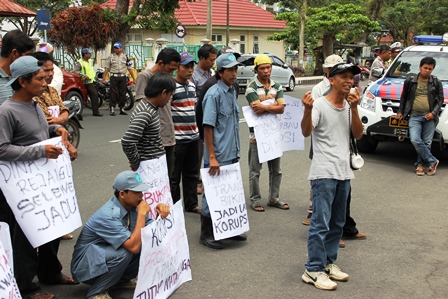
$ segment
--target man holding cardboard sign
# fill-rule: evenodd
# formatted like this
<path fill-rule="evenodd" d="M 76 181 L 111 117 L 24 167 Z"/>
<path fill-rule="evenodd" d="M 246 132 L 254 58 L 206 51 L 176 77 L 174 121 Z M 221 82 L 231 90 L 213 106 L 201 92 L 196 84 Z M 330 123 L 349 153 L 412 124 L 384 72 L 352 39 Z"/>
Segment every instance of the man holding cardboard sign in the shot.
<path fill-rule="evenodd" d="M 9 161 L 33 161 L 41 158 L 56 159 L 64 152 L 61 147 L 50 145 L 31 146 L 38 142 L 49 139 L 49 134 L 53 132 L 57 135 L 62 136 L 62 141 L 69 151 L 71 159 L 76 159 L 77 155 L 76 149 L 67 141 L 68 133 L 63 127 L 56 125 L 49 125 L 42 110 L 33 99 L 34 95 L 39 97 L 47 85 L 45 81 L 45 73 L 42 67 L 42 63 L 33 57 L 23 56 L 14 61 L 10 66 L 12 77 L 7 84 L 16 92 L 0 106 L 0 160 Z M 54 298 L 53 294 L 41 291 L 40 287 L 32 281 L 36 273 L 40 281 L 52 284 L 74 284 L 73 280 L 61 273 L 62 266 L 57 257 L 59 242 L 58 238 L 39 247 L 39 255 L 27 239 L 17 222 L 2 192 L 0 192 L 0 221 L 5 221 L 10 225 L 15 267 L 15 276 L 21 293 L 24 298 L 39 299 L 49 299 Z"/>
<path fill-rule="evenodd" d="M 106 299 L 111 298 L 107 292 L 110 287 L 123 288 L 131 288 L 136 286 L 135 281 L 131 280 L 137 276 L 138 272 L 142 242 L 141 237 L 141 229 L 154 220 L 148 217 L 151 208 L 148 203 L 142 199 L 144 191 L 151 187 L 143 183 L 140 175 L 132 171 L 124 171 L 117 175 L 113 185 L 115 196 L 100 208 L 86 223 L 78 239 L 74 249 L 71 265 L 72 274 L 75 280 L 91 285 L 85 298 L 92 299 Z M 170 212 L 169 206 L 159 203 L 156 210 L 165 219 Z"/>

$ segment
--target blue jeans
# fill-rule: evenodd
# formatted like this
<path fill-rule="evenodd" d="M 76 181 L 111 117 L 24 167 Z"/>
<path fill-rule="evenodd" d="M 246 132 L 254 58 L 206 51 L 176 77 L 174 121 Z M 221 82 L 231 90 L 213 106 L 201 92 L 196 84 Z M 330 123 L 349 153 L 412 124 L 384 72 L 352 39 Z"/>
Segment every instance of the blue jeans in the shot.
<path fill-rule="evenodd" d="M 211 217 L 209 208 L 205 194 L 205 192 L 204 190 L 202 197 L 202 204 L 201 209 L 202 211 L 202 215 L 206 217 Z M 238 162 L 238 158 L 232 160 L 231 161 L 219 162 L 220 166 L 224 166 L 233 164 L 237 162 Z M 209 162 L 204 160 L 204 168 L 209 168 Z"/>
<path fill-rule="evenodd" d="M 313 213 L 308 235 L 308 259 L 305 266 L 308 271 L 314 272 L 323 271 L 328 264 L 332 264 L 336 261 L 346 215 L 346 205 L 347 199 L 350 189 L 350 180 L 323 179 L 311 180 L 312 190 L 312 195 Z"/>
<path fill-rule="evenodd" d="M 410 139 L 418 155 L 417 161 L 414 166 L 421 164 L 422 165 L 426 164 L 430 166 L 436 163 L 437 159 L 431 154 L 431 145 L 433 138 L 436 126 L 434 120 L 427 121 L 424 115 L 411 115 L 409 121 L 409 129 Z"/>

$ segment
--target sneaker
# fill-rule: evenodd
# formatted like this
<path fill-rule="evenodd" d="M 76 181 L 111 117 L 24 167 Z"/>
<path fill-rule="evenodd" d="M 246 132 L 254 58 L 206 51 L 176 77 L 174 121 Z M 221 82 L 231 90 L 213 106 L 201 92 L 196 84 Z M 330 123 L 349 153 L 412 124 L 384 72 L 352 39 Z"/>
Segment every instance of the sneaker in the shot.
<path fill-rule="evenodd" d="M 425 175 L 424 168 L 423 170 L 423 165 L 420 164 L 416 166 L 416 168 L 415 172 L 417 176 L 421 176 Z"/>
<path fill-rule="evenodd" d="M 326 290 L 335 290 L 337 287 L 337 283 L 333 282 L 325 272 L 311 272 L 307 270 L 306 269 L 304 273 L 301 278 L 303 282 L 310 284 L 314 284 L 315 287 L 319 289 Z"/>
<path fill-rule="evenodd" d="M 434 175 L 436 172 L 437 167 L 439 164 L 439 160 L 436 160 L 436 161 L 433 165 L 429 166 L 427 174 L 430 176 Z"/>
<path fill-rule="evenodd" d="M 110 107 L 110 114 L 111 116 L 115 116 L 116 115 L 113 107 Z"/>
<path fill-rule="evenodd" d="M 104 293 L 100 293 L 96 295 L 93 297 L 91 298 L 94 299 L 112 299 L 112 297 L 107 293 L 109 292 L 102 292 Z"/>
<path fill-rule="evenodd" d="M 309 226 L 311 222 L 312 213 L 308 213 L 307 218 L 305 218 L 302 222 L 303 225 Z"/>
<path fill-rule="evenodd" d="M 338 266 L 334 264 L 329 264 L 325 269 L 325 271 L 331 279 L 338 281 L 348 281 L 349 277 L 350 276 L 346 273 L 342 272 Z"/>

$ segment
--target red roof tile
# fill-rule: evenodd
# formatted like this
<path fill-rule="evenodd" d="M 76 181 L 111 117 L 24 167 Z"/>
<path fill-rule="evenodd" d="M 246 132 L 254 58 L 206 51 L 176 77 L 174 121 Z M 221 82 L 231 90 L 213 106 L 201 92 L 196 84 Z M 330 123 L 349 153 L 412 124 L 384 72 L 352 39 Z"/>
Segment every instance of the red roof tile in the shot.
<path fill-rule="evenodd" d="M 11 0 L 1 0 L 0 3 L 0 16 L 19 17 L 32 17 L 36 15 L 36 12 L 25 7 Z"/>
<path fill-rule="evenodd" d="M 259 7 L 253 3 L 247 0 L 229 0 L 229 23 L 231 27 L 244 27 L 267 28 L 271 28 L 282 29 L 286 28 L 286 21 L 274 20 L 274 14 Z M 175 10 L 175 15 L 179 22 L 185 26 L 205 26 L 207 23 L 207 0 L 197 0 L 193 2 L 189 2 L 186 0 L 179 0 L 179 4 L 180 8 Z M 227 0 L 213 0 L 212 17 L 212 22 L 214 26 L 226 26 L 227 4 Z M 110 0 L 102 4 L 103 7 L 109 6 L 111 9 L 115 9 L 116 4 L 116 0 Z M 130 5 L 132 5 L 132 0 L 130 0 Z"/>

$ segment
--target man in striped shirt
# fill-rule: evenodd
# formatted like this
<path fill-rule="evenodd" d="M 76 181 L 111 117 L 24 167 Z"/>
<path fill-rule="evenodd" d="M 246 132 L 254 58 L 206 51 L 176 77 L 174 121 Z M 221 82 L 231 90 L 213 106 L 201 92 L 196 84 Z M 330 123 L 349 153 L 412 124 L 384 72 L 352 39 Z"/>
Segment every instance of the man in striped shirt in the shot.
<path fill-rule="evenodd" d="M 144 92 L 145 96 L 136 107 L 131 115 L 129 128 L 124 135 L 121 140 L 123 150 L 129 161 L 131 169 L 135 171 L 137 170 L 141 161 L 149 160 L 161 157 L 165 152 L 160 133 L 160 118 L 158 109 L 165 106 L 169 101 L 176 86 L 174 80 L 169 74 L 163 73 L 155 73 L 149 80 Z"/>
<path fill-rule="evenodd" d="M 199 146 L 199 134 L 195 116 L 196 90 L 194 83 L 190 80 L 193 74 L 195 61 L 193 56 L 186 51 L 181 54 L 181 61 L 178 67 L 175 79 L 176 81 L 176 89 L 173 94 L 171 102 L 171 109 L 176 139 L 174 168 L 171 179 L 171 192 L 174 203 L 180 200 L 180 183 L 182 179 L 182 185 L 184 201 L 185 211 L 200 214 L 201 210 L 198 205 L 197 192 L 197 185 L 199 178 L 200 161 L 198 152 Z"/>

